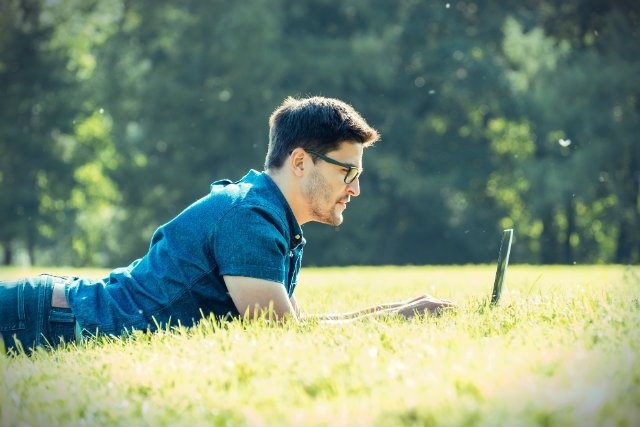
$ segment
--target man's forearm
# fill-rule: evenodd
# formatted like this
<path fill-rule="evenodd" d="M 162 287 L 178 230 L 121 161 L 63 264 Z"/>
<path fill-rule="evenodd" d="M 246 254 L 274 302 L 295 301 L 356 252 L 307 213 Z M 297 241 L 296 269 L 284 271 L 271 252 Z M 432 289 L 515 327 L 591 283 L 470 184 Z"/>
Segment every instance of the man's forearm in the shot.
<path fill-rule="evenodd" d="M 362 310 L 352 312 L 324 314 L 301 315 L 300 320 L 315 320 L 327 324 L 337 324 L 346 323 L 365 318 L 375 316 L 385 316 L 391 314 L 398 314 L 404 317 L 409 318 L 422 313 L 428 312 L 438 314 L 444 309 L 456 306 L 451 301 L 438 299 L 425 295 L 413 299 L 402 302 L 397 302 L 378 305 L 366 308 Z"/>
<path fill-rule="evenodd" d="M 391 310 L 408 307 L 425 297 L 423 296 L 405 301 L 381 304 L 352 312 L 336 313 L 308 314 L 301 314 L 298 312 L 301 320 L 309 319 L 320 320 L 351 320 L 366 317 L 369 315 L 377 313 L 386 313 Z"/>
<path fill-rule="evenodd" d="M 410 306 L 415 301 L 413 300 L 405 302 L 397 302 L 382 304 L 351 312 L 335 313 L 309 314 L 300 314 L 299 318 L 301 321 L 310 320 L 316 320 L 325 323 L 344 323 L 368 317 L 382 315 L 386 315 L 399 309 Z"/>

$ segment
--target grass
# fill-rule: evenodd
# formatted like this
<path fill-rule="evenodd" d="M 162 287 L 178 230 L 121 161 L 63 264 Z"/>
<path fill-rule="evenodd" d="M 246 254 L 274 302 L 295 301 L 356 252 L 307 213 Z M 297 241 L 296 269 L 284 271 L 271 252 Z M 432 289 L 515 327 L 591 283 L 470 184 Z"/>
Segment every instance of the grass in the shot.
<path fill-rule="evenodd" d="M 347 311 L 385 301 L 405 299 L 426 293 L 459 301 L 461 309 L 438 318 L 429 316 L 409 321 L 392 318 L 366 320 L 347 325 L 329 326 L 318 324 L 274 326 L 266 324 L 234 322 L 222 325 L 207 321 L 192 329 L 175 329 L 154 334 L 136 333 L 124 339 L 103 339 L 50 351 L 38 351 L 31 357 L 0 357 L 0 425 L 5 426 L 119 426 L 272 426 L 640 426 L 640 268 L 616 266 L 509 267 L 507 291 L 501 306 L 489 310 L 484 303 L 492 282 L 494 266 L 467 266 L 459 267 L 402 267 L 314 269 L 303 270 L 296 295 L 305 312 Z M 9 278 L 27 273 L 20 270 L 0 270 L 0 277 Z M 79 272 L 99 277 L 104 271 Z"/>

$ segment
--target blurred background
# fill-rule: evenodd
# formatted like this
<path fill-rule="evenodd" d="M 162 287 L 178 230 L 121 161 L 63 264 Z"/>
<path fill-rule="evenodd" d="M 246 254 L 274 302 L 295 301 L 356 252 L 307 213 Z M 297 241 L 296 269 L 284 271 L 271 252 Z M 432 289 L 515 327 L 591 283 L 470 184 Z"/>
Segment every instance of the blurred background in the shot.
<path fill-rule="evenodd" d="M 514 263 L 640 263 L 640 2 L 595 0 L 454 1 L 390 0 L 173 0 L 1 0 L 0 5 L 0 264 L 120 267 L 145 254 L 153 231 L 207 192 L 212 181 L 223 178 L 239 179 L 251 168 L 262 170 L 268 139 L 268 115 L 288 96 L 320 95 L 339 98 L 353 105 L 382 135 L 382 141 L 365 153 L 361 196 L 351 204 L 339 229 L 317 224 L 304 225 L 307 243 L 303 265 L 484 263 L 496 260 L 501 228 L 515 227 Z"/>

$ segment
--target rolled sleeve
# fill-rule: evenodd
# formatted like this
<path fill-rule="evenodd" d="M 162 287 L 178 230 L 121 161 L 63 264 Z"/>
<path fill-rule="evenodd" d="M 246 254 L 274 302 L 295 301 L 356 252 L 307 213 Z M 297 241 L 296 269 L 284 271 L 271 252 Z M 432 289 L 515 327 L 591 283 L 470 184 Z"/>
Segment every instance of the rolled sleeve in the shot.
<path fill-rule="evenodd" d="M 213 236 L 213 246 L 220 275 L 243 276 L 285 283 L 287 273 L 285 264 L 288 260 L 289 250 L 286 235 L 286 222 L 273 213 L 267 207 L 238 205 L 228 211 L 219 221 Z"/>

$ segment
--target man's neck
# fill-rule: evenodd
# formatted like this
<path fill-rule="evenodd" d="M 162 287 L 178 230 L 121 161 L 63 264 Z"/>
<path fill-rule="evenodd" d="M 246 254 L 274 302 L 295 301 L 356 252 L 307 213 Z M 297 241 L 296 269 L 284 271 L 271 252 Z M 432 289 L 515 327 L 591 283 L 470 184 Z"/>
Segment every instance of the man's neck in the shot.
<path fill-rule="evenodd" d="M 310 218 L 307 211 L 308 211 L 300 190 L 298 186 L 282 172 L 277 170 L 268 169 L 265 172 L 273 181 L 282 193 L 290 207 L 297 221 L 300 225 L 310 221 Z"/>

